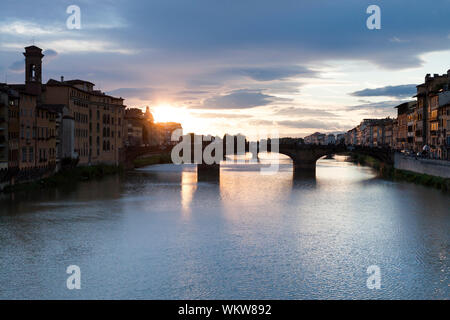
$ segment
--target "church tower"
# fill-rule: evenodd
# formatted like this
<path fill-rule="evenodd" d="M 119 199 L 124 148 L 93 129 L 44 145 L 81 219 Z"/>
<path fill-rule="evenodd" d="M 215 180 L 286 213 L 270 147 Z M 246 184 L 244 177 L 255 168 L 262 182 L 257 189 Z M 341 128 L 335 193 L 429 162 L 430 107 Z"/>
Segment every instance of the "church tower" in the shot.
<path fill-rule="evenodd" d="M 41 94 L 42 74 L 42 59 L 44 56 L 41 49 L 33 45 L 34 46 L 25 47 L 25 52 L 23 53 L 25 57 L 25 77 L 26 91 L 31 94 L 39 95 Z"/>

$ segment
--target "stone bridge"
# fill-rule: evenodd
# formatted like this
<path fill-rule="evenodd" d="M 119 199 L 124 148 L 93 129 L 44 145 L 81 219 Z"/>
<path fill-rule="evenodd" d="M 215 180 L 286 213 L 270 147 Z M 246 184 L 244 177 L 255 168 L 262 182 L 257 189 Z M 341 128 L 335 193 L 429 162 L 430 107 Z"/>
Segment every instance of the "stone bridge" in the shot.
<path fill-rule="evenodd" d="M 370 156 L 389 166 L 393 165 L 394 161 L 394 151 L 388 148 L 367 147 L 359 146 L 347 146 L 343 144 L 315 145 L 291 143 L 287 144 L 282 143 L 278 144 L 278 150 L 272 150 L 272 145 L 267 142 L 267 148 L 261 151 L 276 152 L 286 155 L 291 158 L 295 172 L 315 173 L 317 160 L 324 156 L 337 154 L 346 152 L 357 153 Z M 136 158 L 143 155 L 158 154 L 162 152 L 170 152 L 173 147 L 160 148 L 162 147 L 127 147 L 124 151 L 123 162 L 127 169 L 134 168 L 133 163 Z M 202 162 L 197 164 L 199 180 L 207 179 L 212 176 L 213 177 L 220 174 L 220 164 L 207 164 Z M 252 152 L 256 157 L 260 150 L 260 144 L 255 142 L 251 143 L 245 142 L 245 152 Z M 204 148 L 209 144 L 204 142 L 201 148 Z M 235 147 L 232 154 L 237 154 Z M 195 146 L 192 144 L 192 155 Z M 224 149 L 224 158 L 227 155 Z M 195 163 L 192 158 L 190 163 Z"/>
<path fill-rule="evenodd" d="M 152 146 L 128 146 L 122 150 L 120 162 L 124 165 L 125 169 L 134 169 L 134 160 L 140 156 L 156 154 L 160 154 L 163 152 L 170 152 L 172 147 L 172 146 L 168 147 Z"/>
<path fill-rule="evenodd" d="M 301 176 L 311 176 L 315 175 L 317 160 L 324 156 L 342 153 L 357 153 L 370 156 L 377 159 L 384 164 L 390 166 L 394 165 L 394 151 L 388 148 L 370 147 L 359 146 L 353 147 L 349 147 L 343 144 L 317 145 L 291 143 L 287 144 L 280 143 L 277 150 L 272 150 L 272 146 L 269 142 L 266 149 L 261 151 L 274 152 L 286 155 L 293 161 L 294 174 Z M 198 169 L 198 176 L 200 180 L 210 178 L 220 174 L 220 168 L 219 164 L 214 164 L 210 165 L 203 163 L 197 165 Z M 254 159 L 260 151 L 260 144 L 255 142 L 251 143 L 245 143 L 245 151 L 253 153 Z M 227 155 L 224 150 L 224 158 Z"/>

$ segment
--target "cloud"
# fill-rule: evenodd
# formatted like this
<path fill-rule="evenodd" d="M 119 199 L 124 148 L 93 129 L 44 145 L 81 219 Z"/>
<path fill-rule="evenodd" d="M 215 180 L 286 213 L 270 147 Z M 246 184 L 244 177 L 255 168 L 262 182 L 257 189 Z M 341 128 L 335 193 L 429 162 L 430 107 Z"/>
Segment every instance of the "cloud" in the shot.
<path fill-rule="evenodd" d="M 19 73 L 24 72 L 25 67 L 24 69 L 25 64 L 24 60 L 20 60 L 12 63 L 8 68 L 10 71 Z"/>
<path fill-rule="evenodd" d="M 376 112 L 381 110 L 384 111 L 388 111 L 386 110 L 393 111 L 394 107 L 406 102 L 411 101 L 409 100 L 390 100 L 388 101 L 366 103 L 358 105 L 350 106 L 346 108 L 349 111 L 357 111 Z"/>
<path fill-rule="evenodd" d="M 298 66 L 268 66 L 266 67 L 254 67 L 240 68 L 232 69 L 232 71 L 258 81 L 265 81 L 282 80 L 293 77 L 316 77 L 318 73 L 306 67 Z"/>
<path fill-rule="evenodd" d="M 177 95 L 197 95 L 204 94 L 208 93 L 208 91 L 202 90 L 184 90 L 177 92 Z"/>
<path fill-rule="evenodd" d="M 242 89 L 233 91 L 225 95 L 214 96 L 203 101 L 202 105 L 192 108 L 205 109 L 241 109 L 252 108 L 267 105 L 273 102 L 278 99 L 274 96 L 268 95 L 263 93 L 259 90 Z"/>
<path fill-rule="evenodd" d="M 390 38 L 389 41 L 395 43 L 403 43 L 408 42 L 411 40 L 401 39 L 400 38 L 393 36 L 395 37 Z"/>
<path fill-rule="evenodd" d="M 49 47 L 53 47 L 59 51 L 64 52 L 73 52 L 77 53 L 88 52 L 113 53 L 128 55 L 136 53 L 136 51 L 129 48 L 121 47 L 115 43 L 104 40 L 86 40 L 64 39 L 48 41 L 46 41 L 42 44 Z"/>
<path fill-rule="evenodd" d="M 301 120 L 292 120 L 276 121 L 277 125 L 279 125 L 290 128 L 303 129 L 320 129 L 329 131 L 330 130 L 342 130 L 346 128 L 346 126 L 343 126 L 341 123 L 337 122 L 333 122 L 325 121 L 314 119 L 309 119 L 305 120 L 299 119 Z"/>
<path fill-rule="evenodd" d="M 47 49 L 43 51 L 43 54 L 47 57 L 56 57 L 58 54 L 55 50 L 51 49 Z"/>
<path fill-rule="evenodd" d="M 139 88 L 120 88 L 109 91 L 106 93 L 115 96 L 119 96 L 123 97 L 127 99 L 128 99 L 151 100 L 153 96 L 154 92 L 154 88 L 142 87 Z"/>
<path fill-rule="evenodd" d="M 63 30 L 61 28 L 54 26 L 48 26 L 44 27 L 38 24 L 31 22 L 20 20 L 14 21 L 6 21 L 0 24 L 0 34 L 14 35 L 25 36 L 33 36 L 31 35 L 39 36 L 55 34 L 59 33 Z"/>
<path fill-rule="evenodd" d="M 332 112 L 321 109 L 316 109 L 297 107 L 283 107 L 281 108 L 276 108 L 273 113 L 274 115 L 289 116 L 313 116 L 322 117 L 333 118 L 337 118 L 340 116 Z"/>
<path fill-rule="evenodd" d="M 197 112 L 199 113 L 192 113 L 190 114 L 196 117 L 214 119 L 222 119 L 220 118 L 227 119 L 245 119 L 252 118 L 252 115 L 244 114 L 240 114 L 232 113 L 234 114 L 222 113 L 201 113 Z"/>
<path fill-rule="evenodd" d="M 352 96 L 361 97 L 387 96 L 388 97 L 411 97 L 416 93 L 417 89 L 415 84 L 409 84 L 407 85 L 387 86 L 373 89 L 369 89 L 369 88 L 358 91 L 351 93 Z"/>

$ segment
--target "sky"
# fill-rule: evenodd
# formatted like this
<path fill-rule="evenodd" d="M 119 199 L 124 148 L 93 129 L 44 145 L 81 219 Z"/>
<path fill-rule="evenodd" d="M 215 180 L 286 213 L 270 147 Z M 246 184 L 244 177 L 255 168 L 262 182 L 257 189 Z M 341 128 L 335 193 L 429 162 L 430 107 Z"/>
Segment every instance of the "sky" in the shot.
<path fill-rule="evenodd" d="M 417 85 L 423 82 L 426 74 L 444 74 L 450 67 L 450 0 L 435 0 L 431 2 L 412 0 L 367 1 L 363 0 L 221 0 L 178 0 L 120 1 L 106 0 L 88 1 L 2 0 L 0 15 L 0 82 L 24 83 L 23 47 L 34 44 L 44 49 L 43 81 L 50 79 L 81 79 L 93 82 L 97 88 L 112 95 L 124 97 L 127 107 L 150 108 L 157 121 L 181 121 L 185 132 L 217 135 L 242 133 L 251 136 L 263 135 L 268 131 L 278 132 L 281 136 L 302 137 L 316 131 L 334 133 L 345 131 L 357 125 L 364 118 L 395 117 L 395 105 L 413 99 Z M 370 30 L 365 23 L 371 14 L 365 11 L 371 5 L 379 5 L 381 14 L 381 29 Z M 70 4 L 80 7 L 80 29 L 67 29 L 66 21 L 71 14 L 65 11 Z"/>

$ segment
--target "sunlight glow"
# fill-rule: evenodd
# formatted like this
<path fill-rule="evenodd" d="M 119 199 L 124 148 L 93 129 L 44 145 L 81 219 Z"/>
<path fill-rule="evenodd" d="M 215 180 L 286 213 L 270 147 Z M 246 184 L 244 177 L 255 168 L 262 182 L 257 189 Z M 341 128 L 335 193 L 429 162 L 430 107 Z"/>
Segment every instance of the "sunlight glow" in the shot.
<path fill-rule="evenodd" d="M 202 120 L 193 116 L 186 108 L 173 106 L 164 102 L 163 104 L 159 104 L 151 109 L 155 122 L 177 122 L 181 124 L 185 133 L 197 131 L 199 127 L 205 124 Z"/>

